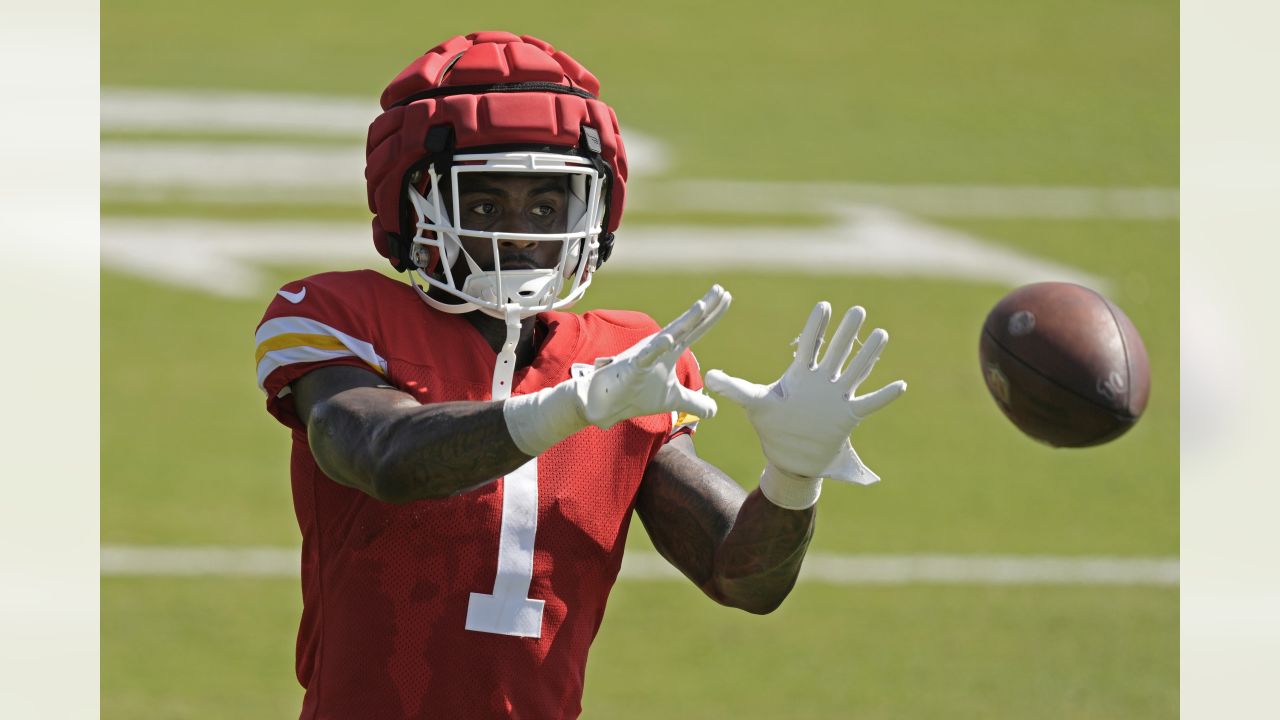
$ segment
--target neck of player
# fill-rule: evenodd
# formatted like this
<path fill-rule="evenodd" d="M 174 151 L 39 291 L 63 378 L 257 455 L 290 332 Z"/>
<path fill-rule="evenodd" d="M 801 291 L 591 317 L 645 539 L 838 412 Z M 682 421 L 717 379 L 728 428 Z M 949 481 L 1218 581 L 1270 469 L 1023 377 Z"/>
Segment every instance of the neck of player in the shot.
<path fill-rule="evenodd" d="M 498 353 L 506 340 L 506 325 L 504 321 L 479 311 L 472 311 L 462 315 L 482 336 L 494 352 Z M 539 322 L 536 317 L 525 318 L 521 324 L 520 338 L 516 351 L 516 368 L 520 369 L 531 365 L 536 354 L 535 329 Z"/>

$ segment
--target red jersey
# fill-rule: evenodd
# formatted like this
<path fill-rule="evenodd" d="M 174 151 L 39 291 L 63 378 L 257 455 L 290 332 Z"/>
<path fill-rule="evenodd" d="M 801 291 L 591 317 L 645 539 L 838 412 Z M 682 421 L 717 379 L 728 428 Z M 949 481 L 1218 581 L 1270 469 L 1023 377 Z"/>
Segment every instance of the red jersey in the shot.
<path fill-rule="evenodd" d="M 289 383 L 319 366 L 352 365 L 370 369 L 423 403 L 489 399 L 496 354 L 465 318 L 428 308 L 409 285 L 372 271 L 319 274 L 284 286 L 269 307 L 256 335 L 258 378 L 272 415 L 293 430 L 291 477 L 295 510 L 303 539 L 301 564 L 304 607 L 297 641 L 296 673 L 306 690 L 302 718 L 577 718 L 587 655 L 618 572 L 636 494 L 648 462 L 669 437 L 692 430 L 697 418 L 660 415 L 627 420 L 606 431 L 590 427 L 564 440 L 507 477 L 460 496 L 392 505 L 328 479 L 315 463 L 292 402 Z M 635 312 L 597 311 L 580 315 L 554 312 L 537 315 L 539 344 L 533 364 L 514 373 L 512 395 L 525 394 L 560 383 L 602 357 L 614 355 L 659 329 L 651 318 Z M 682 384 L 702 389 L 695 359 L 687 353 L 676 366 Z"/>

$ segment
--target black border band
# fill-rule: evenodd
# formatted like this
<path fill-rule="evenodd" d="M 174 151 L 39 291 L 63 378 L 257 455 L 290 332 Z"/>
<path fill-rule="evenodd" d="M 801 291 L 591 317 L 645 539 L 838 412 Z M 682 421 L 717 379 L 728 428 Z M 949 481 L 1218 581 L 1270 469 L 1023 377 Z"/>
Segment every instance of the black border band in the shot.
<path fill-rule="evenodd" d="M 548 92 L 572 95 L 588 99 L 598 99 L 596 96 L 582 89 L 551 82 L 532 81 L 527 82 L 448 86 L 429 89 L 407 96 L 386 109 L 404 106 L 420 100 L 453 95 L 499 93 L 534 92 Z"/>

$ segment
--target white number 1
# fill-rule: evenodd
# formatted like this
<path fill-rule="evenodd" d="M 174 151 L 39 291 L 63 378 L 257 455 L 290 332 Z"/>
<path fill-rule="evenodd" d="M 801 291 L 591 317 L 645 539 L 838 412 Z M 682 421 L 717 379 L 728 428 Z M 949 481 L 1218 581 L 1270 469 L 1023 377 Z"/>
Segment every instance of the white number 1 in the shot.
<path fill-rule="evenodd" d="M 540 637 L 544 600 L 528 598 L 533 571 L 534 551 L 538 509 L 537 458 L 535 457 L 505 476 L 497 569 L 493 594 L 471 592 L 465 626 L 467 630 L 523 637 Z"/>

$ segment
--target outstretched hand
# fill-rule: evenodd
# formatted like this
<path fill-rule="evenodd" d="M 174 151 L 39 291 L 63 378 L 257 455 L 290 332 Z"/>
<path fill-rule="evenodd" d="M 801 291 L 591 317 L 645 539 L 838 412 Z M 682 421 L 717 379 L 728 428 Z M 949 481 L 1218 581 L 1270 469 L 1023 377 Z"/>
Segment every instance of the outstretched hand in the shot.
<path fill-rule="evenodd" d="M 831 306 L 825 300 L 814 307 L 800 336 L 792 364 L 780 378 L 770 385 L 759 385 L 713 369 L 705 375 L 706 387 L 743 406 L 759 437 L 765 455 L 776 468 L 793 475 L 811 478 L 827 477 L 862 484 L 874 483 L 880 478 L 864 465 L 850 443 L 850 433 L 863 419 L 892 402 L 906 390 L 907 384 L 900 380 L 865 395 L 856 396 L 856 389 L 868 376 L 888 340 L 888 332 L 878 328 L 873 331 L 846 369 L 843 365 L 851 354 L 866 313 L 857 305 L 845 313 L 821 362 L 817 356 L 831 315 Z"/>
<path fill-rule="evenodd" d="M 705 419 L 715 416 L 717 406 L 712 398 L 682 386 L 675 375 L 676 362 L 692 344 L 710 330 L 728 308 L 733 297 L 720 286 L 715 285 L 687 311 L 660 331 L 615 356 L 597 360 L 594 373 L 578 381 L 578 392 L 584 417 L 589 424 L 606 429 L 627 418 L 674 411 L 687 413 Z"/>
<path fill-rule="evenodd" d="M 513 442 L 525 455 L 534 456 L 590 424 L 606 430 L 625 419 L 671 412 L 685 412 L 704 419 L 715 415 L 717 407 L 713 399 L 681 385 L 676 375 L 676 363 L 684 352 L 717 322 L 730 305 L 731 295 L 716 284 L 685 313 L 662 329 L 615 356 L 597 359 L 593 372 L 526 395 L 514 396 L 503 400 L 503 414 Z"/>

